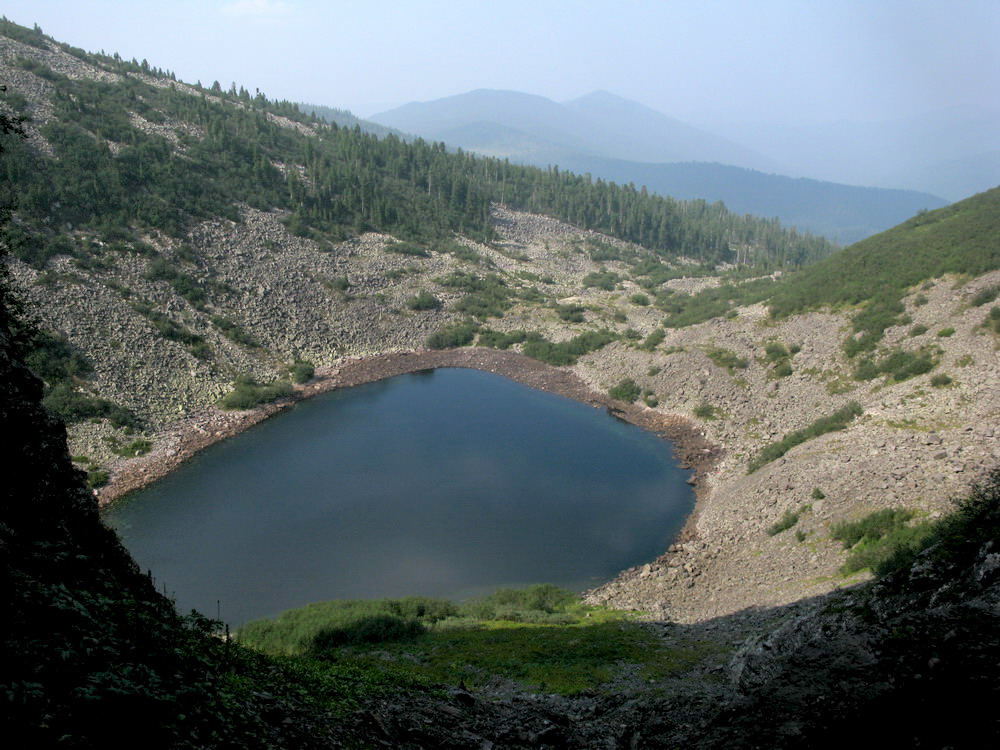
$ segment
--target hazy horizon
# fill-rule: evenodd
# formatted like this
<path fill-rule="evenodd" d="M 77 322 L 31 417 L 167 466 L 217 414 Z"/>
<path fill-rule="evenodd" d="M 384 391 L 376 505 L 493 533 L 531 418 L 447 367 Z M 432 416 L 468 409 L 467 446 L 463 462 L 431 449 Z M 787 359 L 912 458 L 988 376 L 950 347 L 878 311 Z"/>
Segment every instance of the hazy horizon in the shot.
<path fill-rule="evenodd" d="M 275 99 L 347 109 L 363 119 L 414 102 L 426 102 L 483 89 L 523 92 L 563 103 L 602 89 L 761 153 L 775 173 L 859 185 L 921 190 L 955 200 L 1000 183 L 1000 86 L 1000 3 L 971 0 L 946 5 L 916 0 L 798 2 L 794 0 L 632 2 L 614 7 L 588 0 L 513 0 L 500 6 L 444 0 L 432 3 L 398 0 L 374 6 L 355 0 L 177 0 L 167 5 L 126 4 L 107 0 L 35 0 L 28 9 L 0 1 L 0 11 L 11 20 L 88 51 L 114 53 L 170 70 L 185 82 L 242 86 Z"/>
<path fill-rule="evenodd" d="M 107 0 L 33 0 L 29 7 L 0 2 L 0 9 L 9 19 L 90 51 L 114 52 L 174 71 L 183 80 L 243 85 L 272 97 L 349 109 L 361 118 L 414 101 L 426 101 L 484 88 L 522 91 L 564 102 L 601 88 L 679 119 L 700 123 L 743 121 L 801 124 L 842 120 L 862 122 L 925 114 L 949 107 L 1000 108 L 1000 49 L 1000 2 L 962 2 L 945 5 L 911 0 L 879 3 L 848 1 L 808 3 L 768 0 L 750 5 L 740 2 L 625 2 L 612 11 L 605 3 L 513 0 L 500 6 L 449 1 L 430 3 L 400 1 L 373 5 L 353 0 L 331 3 L 308 0 L 177 0 L 167 5 L 124 4 Z"/>

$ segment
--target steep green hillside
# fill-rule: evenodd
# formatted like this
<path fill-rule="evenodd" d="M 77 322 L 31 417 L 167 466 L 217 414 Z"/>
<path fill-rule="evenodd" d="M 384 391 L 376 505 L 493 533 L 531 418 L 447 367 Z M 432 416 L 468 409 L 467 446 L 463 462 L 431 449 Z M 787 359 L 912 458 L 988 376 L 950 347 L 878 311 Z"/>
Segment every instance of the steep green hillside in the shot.
<path fill-rule="evenodd" d="M 1000 230 L 1000 188 L 995 188 L 959 202 L 933 211 L 920 213 L 896 227 L 857 243 L 804 270 L 777 287 L 771 301 L 775 314 L 784 315 L 823 305 L 857 304 L 875 299 L 889 290 L 902 291 L 921 282 L 950 273 L 976 275 L 1000 268 L 1000 247 L 996 240 Z"/>
<path fill-rule="evenodd" d="M 675 295 L 662 301 L 662 307 L 670 316 L 665 323 L 669 326 L 684 326 L 721 316 L 741 305 L 766 302 L 773 318 L 784 318 L 794 314 L 825 307 L 861 306 L 853 318 L 855 335 L 844 346 L 850 356 L 875 349 L 887 327 L 901 323 L 904 311 L 901 297 L 918 284 L 948 274 L 959 274 L 973 277 L 1000 268 L 1000 247 L 996 240 L 1000 230 L 1000 187 L 933 211 L 924 211 L 896 227 L 857 243 L 775 282 L 729 283 L 688 296 Z"/>
<path fill-rule="evenodd" d="M 849 355 L 873 350 L 887 327 L 901 323 L 904 310 L 901 299 L 907 290 L 922 282 L 948 274 L 977 276 L 1000 267 L 1000 246 L 996 239 L 1000 232 L 1000 188 L 995 188 L 954 204 L 931 212 L 922 212 L 899 226 L 844 249 L 822 262 L 802 271 L 778 286 L 769 301 L 773 315 L 780 317 L 823 306 L 864 305 L 853 319 L 856 334 L 844 346 Z"/>

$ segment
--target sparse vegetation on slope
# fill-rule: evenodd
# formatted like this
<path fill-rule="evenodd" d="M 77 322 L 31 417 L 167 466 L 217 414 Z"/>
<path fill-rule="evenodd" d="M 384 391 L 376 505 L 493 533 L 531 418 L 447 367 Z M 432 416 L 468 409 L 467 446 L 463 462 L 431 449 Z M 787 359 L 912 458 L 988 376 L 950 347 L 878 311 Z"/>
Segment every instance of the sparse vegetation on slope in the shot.
<path fill-rule="evenodd" d="M 805 428 L 788 433 L 782 440 L 768 445 L 757 454 L 750 462 L 748 466 L 748 473 L 753 473 L 765 465 L 783 456 L 794 447 L 809 440 L 827 433 L 846 429 L 848 424 L 863 413 L 863 409 L 859 403 L 851 401 L 848 405 L 825 417 L 820 418 Z"/>

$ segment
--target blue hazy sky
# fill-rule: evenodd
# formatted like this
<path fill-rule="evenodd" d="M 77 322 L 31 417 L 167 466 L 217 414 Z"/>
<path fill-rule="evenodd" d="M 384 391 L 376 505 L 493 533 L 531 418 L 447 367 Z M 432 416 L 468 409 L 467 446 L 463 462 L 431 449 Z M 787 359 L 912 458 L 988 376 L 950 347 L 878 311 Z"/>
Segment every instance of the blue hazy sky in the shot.
<path fill-rule="evenodd" d="M 1000 107 L 1000 1 L 944 0 L 682 0 L 601 2 L 552 0 L 474 2 L 397 0 L 171 0 L 159 3 L 101 0 L 0 1 L 0 13 L 27 27 L 36 23 L 49 35 L 84 49 L 146 59 L 188 81 L 235 83 L 276 98 L 348 108 L 362 117 L 412 101 L 425 101 L 480 88 L 514 89 L 563 101 L 602 88 L 688 121 L 738 120 L 795 123 L 837 120 L 879 120 L 951 107 Z"/>

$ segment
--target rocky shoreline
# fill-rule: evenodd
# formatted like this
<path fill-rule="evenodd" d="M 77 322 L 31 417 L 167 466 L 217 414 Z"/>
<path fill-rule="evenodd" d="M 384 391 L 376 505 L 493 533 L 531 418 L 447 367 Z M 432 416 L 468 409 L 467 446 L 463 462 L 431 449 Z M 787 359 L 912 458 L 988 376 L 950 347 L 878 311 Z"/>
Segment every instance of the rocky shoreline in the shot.
<path fill-rule="evenodd" d="M 594 389 L 571 371 L 550 366 L 516 352 L 481 348 L 436 351 L 422 350 L 395 352 L 348 359 L 334 367 L 320 368 L 310 382 L 296 388 L 292 395 L 255 409 L 229 412 L 213 407 L 200 410 L 168 426 L 153 436 L 154 448 L 144 456 L 117 460 L 110 468 L 109 483 L 95 492 L 101 506 L 105 506 L 164 477 L 205 448 L 242 432 L 301 401 L 329 391 L 352 387 L 422 370 L 451 367 L 475 369 L 500 375 L 527 386 L 570 398 L 608 411 L 615 416 L 657 435 L 670 443 L 673 454 L 682 467 L 694 471 L 690 481 L 700 499 L 708 489 L 703 479 L 721 456 L 721 449 L 710 442 L 692 421 L 680 415 L 664 414 L 641 405 L 624 403 Z M 690 520 L 681 537 L 691 537 Z M 697 506 L 691 517 L 697 516 Z"/>

